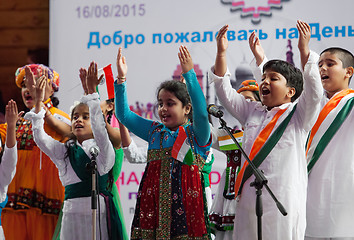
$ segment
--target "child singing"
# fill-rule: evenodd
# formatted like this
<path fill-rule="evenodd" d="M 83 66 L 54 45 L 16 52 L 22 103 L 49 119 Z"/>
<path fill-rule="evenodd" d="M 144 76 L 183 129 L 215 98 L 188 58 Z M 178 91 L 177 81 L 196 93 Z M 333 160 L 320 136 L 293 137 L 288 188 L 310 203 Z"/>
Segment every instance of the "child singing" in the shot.
<path fill-rule="evenodd" d="M 157 95 L 158 105 L 158 112 L 161 122 L 152 121 L 142 118 L 130 111 L 126 94 L 126 81 L 127 66 L 120 47 L 117 58 L 118 79 L 115 83 L 116 112 L 119 120 L 130 130 L 135 134 L 149 143 L 148 152 L 148 159 L 143 178 L 140 184 L 134 217 L 131 229 L 131 239 L 183 239 L 187 238 L 204 239 L 210 239 L 209 231 L 207 227 L 208 221 L 202 170 L 209 153 L 211 142 L 209 125 L 205 99 L 194 72 L 192 59 L 186 47 L 181 46 L 178 54 L 186 84 L 179 81 L 167 81 L 162 83 L 158 89 Z M 196 121 L 191 121 L 191 115 Z"/>
<path fill-rule="evenodd" d="M 40 103 L 43 91 L 43 79 L 40 79 L 36 88 L 38 98 L 35 107 L 35 112 L 28 112 L 25 117 L 31 119 L 33 123 L 34 140 L 43 152 L 47 154 L 58 168 L 60 179 L 65 188 L 65 198 L 62 211 L 63 215 L 61 224 L 60 239 L 88 239 L 92 238 L 92 229 L 91 192 L 92 188 L 91 179 L 91 171 L 86 170 L 86 164 L 90 162 L 90 149 L 97 146 L 100 149 L 96 159 L 98 175 L 98 189 L 99 193 L 98 202 L 98 211 L 97 224 L 100 228 L 97 232 L 97 239 L 122 239 L 122 233 L 120 220 L 113 202 L 112 196 L 107 188 L 108 182 L 108 172 L 112 169 L 115 159 L 114 149 L 109 139 L 106 128 L 106 124 L 102 115 L 99 98 L 95 87 L 99 80 L 97 76 L 97 64 L 92 62 L 89 68 L 87 80 L 88 95 L 82 97 L 80 103 L 74 107 L 71 113 L 72 133 L 70 139 L 64 144 L 53 139 L 46 134 L 43 129 L 43 119 L 45 111 L 41 107 Z"/>

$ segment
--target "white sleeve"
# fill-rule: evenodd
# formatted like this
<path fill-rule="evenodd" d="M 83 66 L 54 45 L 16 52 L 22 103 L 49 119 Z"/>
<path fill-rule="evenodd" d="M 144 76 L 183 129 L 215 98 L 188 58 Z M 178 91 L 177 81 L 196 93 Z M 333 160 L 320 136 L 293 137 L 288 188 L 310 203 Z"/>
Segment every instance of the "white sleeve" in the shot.
<path fill-rule="evenodd" d="M 71 121 L 65 117 L 57 113 L 52 113 L 52 112 L 50 113 L 54 116 L 53 117 L 60 121 L 65 123 L 70 126 L 71 126 Z M 35 114 L 35 107 L 34 107 L 29 111 Z"/>
<path fill-rule="evenodd" d="M 86 95 L 81 98 L 81 101 L 89 106 L 90 118 L 94 138 L 100 150 L 100 152 L 97 157 L 97 167 L 98 171 L 101 175 L 109 172 L 112 168 L 115 162 L 115 152 L 112 144 L 109 139 L 108 133 L 106 127 L 106 125 L 102 111 L 100 107 L 100 102 L 98 92 Z"/>
<path fill-rule="evenodd" d="M 263 70 L 263 66 L 268 62 L 268 58 L 265 56 L 262 62 L 259 66 L 257 66 L 256 61 L 256 60 L 254 57 L 250 64 L 251 69 L 257 83 L 260 84 L 262 81 Z"/>
<path fill-rule="evenodd" d="M 66 164 L 64 160 L 66 151 L 66 148 L 64 144 L 54 139 L 50 136 L 44 131 L 44 122 L 45 110 L 42 108 L 40 112 L 37 114 L 33 112 L 29 112 L 23 117 L 32 122 L 32 127 L 34 140 L 37 145 L 40 149 L 42 151 L 50 158 L 60 171 L 65 170 Z"/>
<path fill-rule="evenodd" d="M 59 114 L 55 113 L 54 112 L 53 117 L 65 123 L 70 126 L 71 126 L 71 121 L 65 117 Z"/>
<path fill-rule="evenodd" d="M 302 125 L 305 131 L 310 131 L 316 120 L 320 111 L 320 104 L 323 94 L 323 89 L 320 75 L 317 62 L 318 62 L 319 56 L 316 52 L 310 51 L 310 55 L 308 60 L 304 68 L 303 76 L 304 80 L 304 84 L 303 91 L 299 98 L 298 102 L 297 111 L 299 111 L 298 115 L 301 119 Z"/>
<path fill-rule="evenodd" d="M 138 147 L 133 139 L 132 140 L 129 146 L 127 147 L 122 148 L 124 153 L 124 157 L 131 163 L 146 163 L 147 161 L 147 149 L 144 147 Z"/>
<path fill-rule="evenodd" d="M 17 142 L 14 147 L 8 149 L 5 143 L 4 151 L 1 162 L 0 167 L 0 202 L 1 202 L 5 201 L 7 192 L 8 186 L 11 182 L 14 176 L 16 171 L 17 157 Z"/>
<path fill-rule="evenodd" d="M 220 77 L 214 74 L 214 66 L 209 71 L 209 78 L 214 84 L 216 94 L 223 107 L 243 125 L 245 124 L 249 113 L 250 113 L 250 109 L 249 109 L 252 104 L 248 104 L 245 98 L 241 95 L 234 89 L 232 87 L 230 81 L 231 74 L 228 69 L 224 76 Z"/>

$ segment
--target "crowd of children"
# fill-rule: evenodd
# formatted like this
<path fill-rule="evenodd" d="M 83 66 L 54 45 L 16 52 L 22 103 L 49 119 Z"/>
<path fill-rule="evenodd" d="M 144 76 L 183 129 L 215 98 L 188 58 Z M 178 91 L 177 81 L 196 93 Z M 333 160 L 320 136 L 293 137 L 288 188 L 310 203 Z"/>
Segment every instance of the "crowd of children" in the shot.
<path fill-rule="evenodd" d="M 114 83 L 114 98 L 101 100 L 97 91 L 102 76 L 98 75 L 97 63 L 91 62 L 88 69 L 80 68 L 79 73 L 84 94 L 72 107 L 70 116 L 56 108 L 58 101 L 52 94 L 59 89 L 59 74 L 44 65 L 32 64 L 19 68 L 16 74 L 16 85 L 21 88 L 22 99 L 29 110 L 22 118 L 23 112 L 19 113 L 15 102 L 11 99 L 6 106 L 5 123 L 0 125 L 1 140 L 0 189 L 0 239 L 91 239 L 95 234 L 98 239 L 225 239 L 251 240 L 259 239 L 258 224 L 256 213 L 256 191 L 252 184 L 255 180 L 252 169 L 237 146 L 232 143 L 225 130 L 215 128 L 209 122 L 206 101 L 197 79 L 191 55 L 186 46 L 180 46 L 178 54 L 184 81 L 163 81 L 157 89 L 157 112 L 160 121 L 145 119 L 130 110 L 127 98 L 127 61 L 119 47 L 116 64 L 118 75 Z M 222 106 L 242 125 L 242 129 L 233 129 L 232 133 L 242 140 L 242 147 L 251 160 L 264 174 L 274 194 L 286 209 L 287 215 L 283 216 L 268 191 L 263 191 L 263 210 L 261 235 L 265 239 L 290 240 L 354 240 L 354 230 L 351 226 L 354 206 L 351 201 L 354 197 L 354 137 L 350 130 L 354 117 L 354 91 L 348 87 L 354 71 L 354 56 L 347 50 L 337 47 L 326 49 L 319 55 L 309 49 L 311 30 L 307 23 L 298 20 L 297 25 L 299 36 L 298 45 L 301 63 L 301 70 L 282 60 L 268 60 L 256 34 L 252 33 L 249 38 L 249 47 L 255 58 L 251 63 L 256 80 L 246 80 L 236 91 L 231 85 L 226 55 L 228 46 L 227 32 L 229 25 L 222 26 L 216 37 L 217 49 L 215 63 L 209 70 L 209 79 Z M 139 188 L 129 237 L 127 232 L 116 184 L 123 161 L 123 155 L 132 163 L 145 163 L 146 167 Z M 213 204 L 208 176 L 214 159 L 212 148 L 226 153 L 227 162 Z M 149 149 L 139 149 L 129 135 L 130 131 L 147 142 Z M 117 115 L 119 130 L 109 124 L 113 114 Z M 95 181 L 97 197 L 91 195 Z"/>

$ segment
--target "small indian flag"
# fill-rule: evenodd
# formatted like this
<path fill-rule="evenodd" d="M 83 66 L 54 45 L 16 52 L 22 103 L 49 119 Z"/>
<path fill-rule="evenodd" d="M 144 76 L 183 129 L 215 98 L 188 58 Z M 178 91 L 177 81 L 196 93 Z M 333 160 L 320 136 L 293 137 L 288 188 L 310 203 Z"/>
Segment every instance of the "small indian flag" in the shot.
<path fill-rule="evenodd" d="M 103 73 L 103 78 L 100 83 L 97 87 L 98 88 L 97 90 L 100 96 L 101 101 L 102 100 L 106 100 L 114 98 L 114 79 L 112 71 L 111 64 L 110 64 L 105 67 L 98 70 L 98 77 L 100 77 Z"/>
<path fill-rule="evenodd" d="M 186 133 L 183 127 L 180 126 L 179 129 L 179 133 L 173 146 L 172 150 L 172 154 L 171 154 L 173 158 L 177 159 L 177 160 L 186 164 L 191 165 L 193 164 L 194 158 L 192 150 L 190 146 L 189 141 L 187 137 Z"/>
<path fill-rule="evenodd" d="M 238 149 L 238 147 L 233 141 L 229 135 L 225 135 L 227 136 L 222 136 L 218 137 L 219 144 L 220 150 L 225 151 L 230 150 L 234 150 Z M 237 141 L 240 145 L 242 148 L 242 144 L 243 132 L 239 132 L 234 134 L 233 135 Z"/>

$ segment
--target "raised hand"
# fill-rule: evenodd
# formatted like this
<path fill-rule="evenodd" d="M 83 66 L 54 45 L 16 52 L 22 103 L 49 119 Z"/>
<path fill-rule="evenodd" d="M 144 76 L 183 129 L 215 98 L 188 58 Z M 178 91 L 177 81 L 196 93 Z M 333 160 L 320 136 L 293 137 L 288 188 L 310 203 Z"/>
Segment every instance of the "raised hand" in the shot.
<path fill-rule="evenodd" d="M 14 147 L 16 143 L 16 123 L 18 119 L 22 116 L 23 112 L 22 110 L 19 114 L 18 111 L 18 109 L 15 101 L 11 99 L 6 106 L 5 119 L 7 123 L 7 127 L 6 144 L 7 147 L 10 148 Z"/>
<path fill-rule="evenodd" d="M 178 55 L 180 62 L 183 74 L 184 73 L 186 73 L 190 71 L 194 66 L 191 56 L 186 46 L 180 46 Z"/>
<path fill-rule="evenodd" d="M 252 52 L 256 60 L 257 65 L 259 66 L 262 62 L 265 56 L 264 50 L 263 47 L 262 47 L 259 39 L 255 32 L 252 32 L 252 33 L 249 38 L 249 45 Z"/>
<path fill-rule="evenodd" d="M 297 23 L 297 28 L 299 32 L 299 37 L 298 46 L 300 53 L 302 68 L 304 68 L 305 64 L 306 64 L 310 53 L 309 47 L 309 43 L 311 36 L 311 30 L 310 26 L 306 23 L 300 20 L 298 20 Z"/>
<path fill-rule="evenodd" d="M 93 61 L 92 61 L 88 69 L 87 78 L 87 88 L 88 94 L 92 94 L 92 93 L 96 92 L 96 88 L 101 81 L 103 77 L 103 75 L 100 76 L 100 78 L 98 78 L 98 74 L 97 63 L 96 63 Z"/>
<path fill-rule="evenodd" d="M 87 69 L 83 68 L 80 68 L 79 71 L 79 75 L 81 82 L 84 92 L 85 96 L 86 95 L 88 94 L 87 81 Z"/>
<path fill-rule="evenodd" d="M 226 49 L 227 51 L 228 45 L 228 41 L 227 37 L 228 25 L 224 25 L 219 31 L 216 38 L 217 42 L 217 51 L 214 68 L 214 72 L 216 75 L 221 77 L 224 76 L 227 70 Z"/>
<path fill-rule="evenodd" d="M 44 68 L 44 70 L 42 76 L 45 76 L 46 81 L 44 82 L 46 83 L 45 86 L 45 99 L 44 97 L 43 101 L 46 101 L 54 92 L 52 84 L 52 81 L 49 81 L 49 70 L 48 68 Z"/>
<path fill-rule="evenodd" d="M 26 87 L 29 91 L 32 98 L 33 99 L 35 100 L 36 95 L 36 89 L 35 91 L 36 85 L 36 81 L 33 73 L 29 67 L 27 65 L 25 68 L 25 75 L 24 82 Z"/>
<path fill-rule="evenodd" d="M 37 80 L 36 85 L 35 91 L 36 97 L 36 105 L 39 104 L 45 100 L 46 87 L 48 84 L 47 77 L 44 75 L 43 75 Z"/>
<path fill-rule="evenodd" d="M 23 113 L 23 111 L 22 110 L 19 114 L 18 111 L 17 105 L 15 101 L 11 99 L 6 106 L 5 119 L 9 127 L 10 126 L 15 127 L 18 119 Z"/>
<path fill-rule="evenodd" d="M 117 56 L 116 63 L 118 74 L 118 83 L 122 83 L 126 80 L 126 76 L 128 69 L 126 62 L 126 58 L 123 56 L 122 55 L 122 49 L 120 46 L 118 52 Z"/>
<path fill-rule="evenodd" d="M 311 36 L 311 30 L 310 26 L 306 23 L 300 20 L 298 20 L 297 23 L 297 28 L 299 32 L 299 36 L 298 47 L 299 49 L 303 49 L 310 48 L 308 47 Z"/>
<path fill-rule="evenodd" d="M 217 43 L 217 54 L 220 55 L 225 55 L 228 47 L 228 40 L 226 34 L 228 30 L 229 26 L 230 25 L 224 25 L 219 31 L 216 37 Z"/>

